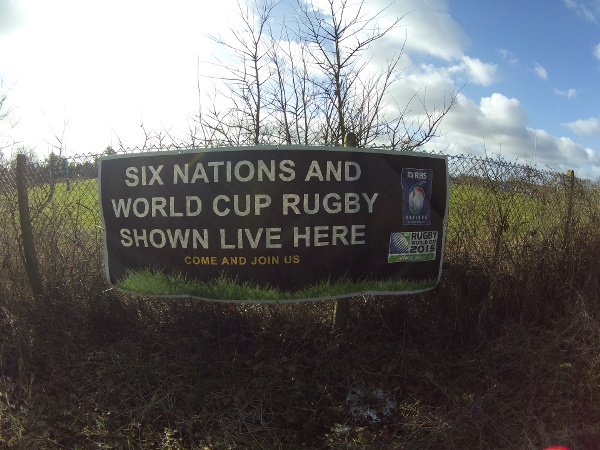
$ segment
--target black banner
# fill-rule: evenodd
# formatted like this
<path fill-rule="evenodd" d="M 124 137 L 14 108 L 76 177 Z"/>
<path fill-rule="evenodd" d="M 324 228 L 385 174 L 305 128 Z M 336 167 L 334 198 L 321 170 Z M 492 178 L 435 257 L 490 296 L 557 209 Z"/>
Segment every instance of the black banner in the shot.
<path fill-rule="evenodd" d="M 435 287 L 441 273 L 448 199 L 448 175 L 446 157 L 421 153 L 341 148 L 292 146 L 206 149 L 187 151 L 171 151 L 108 156 L 101 159 L 99 173 L 100 198 L 105 236 L 106 270 L 109 281 L 124 290 L 154 295 L 182 295 L 229 301 L 290 301 L 303 299 L 345 296 L 367 291 L 387 294 L 419 292 Z"/>

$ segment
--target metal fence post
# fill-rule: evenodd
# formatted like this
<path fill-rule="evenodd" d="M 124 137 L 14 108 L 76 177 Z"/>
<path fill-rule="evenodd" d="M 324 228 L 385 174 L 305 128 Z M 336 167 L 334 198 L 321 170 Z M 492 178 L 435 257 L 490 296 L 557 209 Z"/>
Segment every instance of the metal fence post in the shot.
<path fill-rule="evenodd" d="M 17 154 L 16 177 L 18 199 L 19 217 L 25 263 L 26 271 L 37 306 L 41 306 L 44 298 L 44 288 L 34 243 L 32 227 L 29 208 L 28 193 L 26 183 L 26 174 L 27 159 L 25 154 Z"/>

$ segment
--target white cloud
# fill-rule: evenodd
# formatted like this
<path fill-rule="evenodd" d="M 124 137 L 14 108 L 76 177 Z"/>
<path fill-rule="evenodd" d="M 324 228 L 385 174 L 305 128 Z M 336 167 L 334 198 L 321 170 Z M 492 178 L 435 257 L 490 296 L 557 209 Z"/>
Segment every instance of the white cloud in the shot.
<path fill-rule="evenodd" d="M 469 81 L 475 84 L 483 86 L 490 86 L 496 81 L 497 75 L 497 66 L 493 64 L 485 63 L 475 58 L 471 58 L 467 56 L 463 56 L 462 63 L 464 66 L 469 77 Z"/>
<path fill-rule="evenodd" d="M 562 124 L 573 131 L 573 132 L 579 136 L 583 136 L 600 137 L 600 117 L 593 117 L 586 119 L 582 119 L 567 123 Z"/>
<path fill-rule="evenodd" d="M 572 10 L 578 15 L 588 21 L 593 23 L 597 23 L 600 16 L 600 0 L 563 0 L 565 4 L 568 8 Z"/>
<path fill-rule="evenodd" d="M 600 174 L 600 159 L 592 149 L 586 148 L 565 137 L 557 137 L 544 130 L 527 127 L 528 120 L 522 105 L 517 99 L 507 97 L 499 93 L 495 93 L 490 96 L 482 98 L 478 104 L 461 94 L 459 100 L 442 123 L 441 136 L 430 142 L 429 149 L 456 154 L 471 154 L 492 156 L 499 152 L 504 158 L 515 159 L 520 163 L 536 164 L 540 167 L 549 166 L 557 170 L 575 169 L 579 176 L 595 178 Z"/>
<path fill-rule="evenodd" d="M 476 139 L 491 138 L 495 136 L 523 133 L 527 122 L 527 117 L 519 101 L 514 98 L 509 98 L 497 92 L 488 97 L 481 98 L 479 105 L 464 96 L 460 96 L 460 100 L 450 113 L 444 126 L 463 135 L 470 135 Z"/>
<path fill-rule="evenodd" d="M 555 93 L 560 96 L 567 97 L 565 98 L 571 99 L 575 98 L 579 92 L 575 89 L 571 88 L 570 89 L 564 90 L 555 89 Z"/>
<path fill-rule="evenodd" d="M 0 36 L 6 34 L 13 32 L 25 23 L 26 17 L 21 4 L 14 0 L 0 0 Z"/>
<path fill-rule="evenodd" d="M 497 128 L 505 130 L 508 129 L 513 129 L 524 126 L 527 121 L 526 115 L 519 101 L 514 98 L 508 98 L 500 93 L 495 93 L 488 97 L 482 98 L 480 104 L 480 109 L 486 119 L 494 123 Z"/>
<path fill-rule="evenodd" d="M 538 77 L 544 80 L 548 80 L 548 74 L 546 69 L 538 63 L 536 62 L 534 65 L 533 71 L 535 72 Z"/>
<path fill-rule="evenodd" d="M 503 59 L 511 65 L 517 65 L 519 61 L 517 57 L 510 50 L 504 49 L 500 48 L 502 49 L 496 49 L 496 52 L 501 55 Z"/>
<path fill-rule="evenodd" d="M 449 71 L 444 68 L 436 67 L 432 65 L 423 65 L 419 67 L 413 67 L 408 70 L 406 76 L 398 81 L 390 95 L 392 98 L 391 103 L 399 105 L 399 109 L 410 103 L 410 109 L 413 115 L 424 114 L 426 110 L 431 111 L 443 104 L 444 101 L 449 101 L 449 97 L 455 89 L 455 84 Z M 417 92 L 417 99 L 413 98 Z"/>
<path fill-rule="evenodd" d="M 387 9 L 382 24 L 398 16 L 405 15 L 398 29 L 390 34 L 390 38 L 397 44 L 407 38 L 405 50 L 409 52 L 414 52 L 432 56 L 448 61 L 458 59 L 462 57 L 469 42 L 467 35 L 460 26 L 451 16 L 449 12 L 448 0 L 406 0 L 394 3 L 387 0 L 373 0 L 366 5 L 369 9 L 370 14 L 377 12 L 391 4 L 395 6 Z"/>
<path fill-rule="evenodd" d="M 597 44 L 597 45 L 593 47 L 593 54 L 596 59 L 600 60 L 600 43 Z"/>
<path fill-rule="evenodd" d="M 442 98 L 448 93 L 456 89 L 456 85 L 460 86 L 466 83 L 474 84 L 484 86 L 489 86 L 497 81 L 497 66 L 493 64 L 485 63 L 478 59 L 465 56 L 456 64 L 445 66 L 438 66 L 431 64 L 423 64 L 419 66 L 409 66 L 401 83 L 404 90 L 408 89 L 408 96 L 412 92 L 420 90 L 427 87 L 430 96 L 434 95 L 438 95 Z"/>
<path fill-rule="evenodd" d="M 592 176 L 593 169 L 597 170 L 600 163 L 599 159 L 593 151 L 576 143 L 569 138 L 565 137 L 557 137 L 550 134 L 543 130 L 536 130 L 536 137 L 538 162 L 542 164 L 547 164 L 552 166 L 556 169 L 564 171 L 567 169 L 575 169 L 578 175 L 588 176 Z"/>

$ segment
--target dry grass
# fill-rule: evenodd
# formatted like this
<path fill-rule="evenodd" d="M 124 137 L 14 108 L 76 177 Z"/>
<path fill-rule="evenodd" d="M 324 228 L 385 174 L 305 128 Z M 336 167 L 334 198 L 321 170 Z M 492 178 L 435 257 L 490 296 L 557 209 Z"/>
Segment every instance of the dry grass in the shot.
<path fill-rule="evenodd" d="M 577 449 L 596 449 L 600 441 L 600 329 L 593 305 L 597 291 L 572 286 L 562 314 L 530 321 L 518 313 L 491 318 L 489 310 L 510 300 L 512 284 L 493 283 L 488 294 L 496 303 L 479 307 L 480 325 L 461 318 L 444 303 L 457 303 L 465 290 L 451 268 L 439 289 L 430 294 L 407 298 L 359 298 L 352 300 L 353 322 L 345 332 L 331 330 L 332 304 L 328 302 L 294 305 L 235 306 L 180 300 L 158 300 L 116 297 L 110 291 L 84 302 L 60 297 L 43 317 L 33 311 L 18 311 L 30 317 L 2 315 L 0 443 L 9 448 L 154 448 L 158 449 L 201 448 L 334 448 L 345 449 L 398 448 L 541 449 L 554 443 Z M 345 397 L 351 389 L 381 390 L 396 401 L 395 410 L 374 424 L 353 415 Z"/>
<path fill-rule="evenodd" d="M 0 273 L 0 448 L 28 449 L 532 449 L 561 444 L 573 450 L 600 449 L 600 234 L 590 218 L 598 217 L 598 205 L 586 204 L 570 227 L 567 246 L 563 233 L 541 233 L 519 246 L 509 233 L 476 240 L 455 234 L 457 244 L 448 248 L 442 282 L 433 292 L 407 297 L 358 297 L 351 301 L 351 323 L 345 331 L 332 329 L 333 302 L 274 305 L 232 305 L 177 299 L 154 299 L 117 294 L 107 288 L 98 267 L 98 259 L 86 257 L 86 247 L 69 236 L 63 222 L 53 228 L 50 220 L 37 236 L 47 291 L 44 310 L 34 310 L 11 218 L 0 220 L 3 264 Z M 376 410 L 382 393 L 394 403 L 390 414 L 380 413 L 378 422 L 361 418 L 347 399 L 349 391 L 371 393 L 370 402 Z M 567 228 L 557 214 L 558 231 Z"/>

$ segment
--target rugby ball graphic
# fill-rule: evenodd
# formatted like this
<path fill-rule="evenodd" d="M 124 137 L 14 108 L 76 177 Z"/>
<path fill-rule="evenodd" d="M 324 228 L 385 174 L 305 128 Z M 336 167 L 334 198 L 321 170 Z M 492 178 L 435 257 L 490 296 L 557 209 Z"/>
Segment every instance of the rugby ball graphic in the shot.
<path fill-rule="evenodd" d="M 408 242 L 402 234 L 398 233 L 392 233 L 390 237 L 390 254 L 403 254 L 408 253 L 410 247 Z"/>
<path fill-rule="evenodd" d="M 422 187 L 418 186 L 413 186 L 409 194 L 409 208 L 412 213 L 415 214 L 419 213 L 423 207 L 424 202 L 425 198 L 425 191 Z"/>

